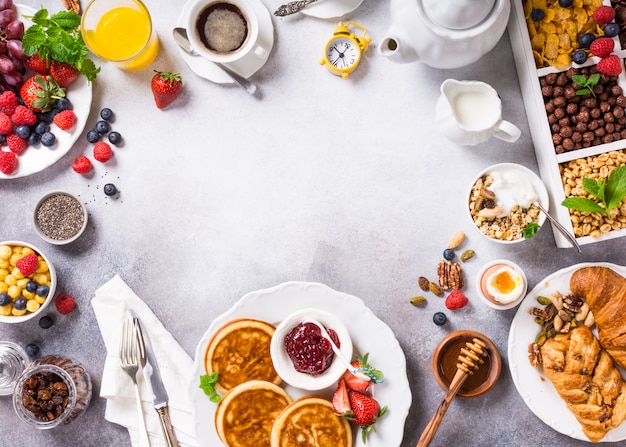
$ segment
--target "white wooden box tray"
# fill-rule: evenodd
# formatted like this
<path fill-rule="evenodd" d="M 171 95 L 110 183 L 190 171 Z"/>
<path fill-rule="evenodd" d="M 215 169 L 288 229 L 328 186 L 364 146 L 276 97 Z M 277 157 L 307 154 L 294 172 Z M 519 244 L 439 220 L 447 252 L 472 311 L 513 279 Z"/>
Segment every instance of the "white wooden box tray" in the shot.
<path fill-rule="evenodd" d="M 556 154 L 542 94 L 539 79 L 548 74 L 566 71 L 569 67 L 559 71 L 551 67 L 537 68 L 531 46 L 530 37 L 524 15 L 523 0 L 512 0 L 511 14 L 508 29 L 522 94 L 541 177 L 546 186 L 550 199 L 550 213 L 573 234 L 573 228 L 568 209 L 560 204 L 566 198 L 558 165 L 575 159 L 598 155 L 607 152 L 626 148 L 626 138 L 614 142 L 558 154 Z M 588 244 L 624 236 L 626 236 L 626 229 L 607 232 L 600 237 L 582 236 L 576 238 L 579 245 Z M 553 227 L 557 247 L 571 247 L 571 243 Z M 626 56 L 626 50 L 621 48 L 618 38 L 614 38 L 616 43 L 614 52 L 623 60 Z M 618 83 L 626 92 L 626 75 L 623 65 L 623 69 L 618 78 Z M 583 66 L 595 65 L 600 59 L 591 56 Z M 605 0 L 604 4 L 610 5 L 610 1 Z"/>

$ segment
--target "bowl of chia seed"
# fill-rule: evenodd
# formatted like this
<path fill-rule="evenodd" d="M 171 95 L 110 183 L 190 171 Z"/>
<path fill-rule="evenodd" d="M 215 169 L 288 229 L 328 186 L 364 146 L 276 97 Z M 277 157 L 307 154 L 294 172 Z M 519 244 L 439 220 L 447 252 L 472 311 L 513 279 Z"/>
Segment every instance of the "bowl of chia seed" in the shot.
<path fill-rule="evenodd" d="M 77 197 L 70 193 L 65 191 L 53 191 L 46 194 L 40 199 L 35 208 L 33 216 L 33 221 L 34 227 L 38 235 L 46 242 L 57 245 L 62 245 L 70 243 L 79 238 L 87 226 L 88 216 L 87 210 L 85 206 Z"/>

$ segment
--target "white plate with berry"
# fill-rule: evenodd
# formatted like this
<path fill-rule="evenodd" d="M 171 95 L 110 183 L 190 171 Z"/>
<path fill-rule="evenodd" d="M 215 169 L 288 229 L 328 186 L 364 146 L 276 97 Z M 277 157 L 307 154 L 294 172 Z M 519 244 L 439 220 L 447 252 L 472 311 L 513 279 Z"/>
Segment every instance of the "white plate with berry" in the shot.
<path fill-rule="evenodd" d="M 10 174 L 0 173 L 0 179 L 7 179 L 23 177 L 37 173 L 51 166 L 68 153 L 82 132 L 86 124 L 92 103 L 92 85 L 82 75 L 66 89 L 66 96 L 70 101 L 77 120 L 69 130 L 61 130 L 55 124 L 51 123 L 50 130 L 55 136 L 56 141 L 51 147 L 46 147 L 40 143 L 26 148 L 17 158 L 17 166 Z M 19 18 L 24 24 L 26 29 L 32 22 L 26 17 L 35 15 L 36 10 L 30 7 L 22 5 L 14 5 Z M 7 145 L 3 144 L 0 151 L 9 152 Z M 35 73 L 28 72 L 24 76 L 24 81 Z"/>
<path fill-rule="evenodd" d="M 188 394 L 193 406 L 194 427 L 201 447 L 222 445 L 213 423 L 206 423 L 214 420 L 216 406 L 199 387 L 201 376 L 206 374 L 204 366 L 204 355 L 213 333 L 229 321 L 239 318 L 252 318 L 264 321 L 276 326 L 287 316 L 301 309 L 316 308 L 332 313 L 344 322 L 352 339 L 355 353 L 362 355 L 369 351 L 369 363 L 384 373 L 384 383 L 376 384 L 372 393 L 380 404 L 388 407 L 387 413 L 376 422 L 376 430 L 368 433 L 367 444 L 363 444 L 361 434 L 355 431 L 353 446 L 358 447 L 396 447 L 401 445 L 405 422 L 412 400 L 411 393 L 406 372 L 406 358 L 398 342 L 390 328 L 373 314 L 361 299 L 332 289 L 320 283 L 298 282 L 288 282 L 278 286 L 249 293 L 239 300 L 230 310 L 216 318 L 202 337 L 196 349 L 194 366 L 188 385 Z M 311 393 L 288 385 L 282 385 L 293 400 Z M 314 394 L 331 399 L 336 387 L 334 385 Z"/>

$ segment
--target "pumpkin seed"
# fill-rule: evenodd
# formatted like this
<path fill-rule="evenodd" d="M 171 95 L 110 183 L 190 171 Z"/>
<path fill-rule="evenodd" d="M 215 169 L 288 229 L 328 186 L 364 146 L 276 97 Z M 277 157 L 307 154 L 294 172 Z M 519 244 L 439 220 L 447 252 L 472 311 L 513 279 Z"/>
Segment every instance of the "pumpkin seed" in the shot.
<path fill-rule="evenodd" d="M 440 287 L 436 283 L 432 282 L 430 282 L 429 285 L 429 290 L 433 293 L 438 296 L 442 296 L 443 294 L 443 293 Z"/>
<path fill-rule="evenodd" d="M 427 299 L 423 296 L 415 296 L 410 299 L 410 303 L 416 306 L 418 306 L 426 303 Z"/>
<path fill-rule="evenodd" d="M 466 250 L 461 254 L 460 259 L 463 263 L 464 262 L 472 258 L 475 254 L 474 250 L 469 249 L 467 250 Z"/>
<path fill-rule="evenodd" d="M 538 296 L 537 298 L 537 302 L 542 305 L 547 305 L 552 303 L 552 301 L 550 298 L 543 296 Z"/>

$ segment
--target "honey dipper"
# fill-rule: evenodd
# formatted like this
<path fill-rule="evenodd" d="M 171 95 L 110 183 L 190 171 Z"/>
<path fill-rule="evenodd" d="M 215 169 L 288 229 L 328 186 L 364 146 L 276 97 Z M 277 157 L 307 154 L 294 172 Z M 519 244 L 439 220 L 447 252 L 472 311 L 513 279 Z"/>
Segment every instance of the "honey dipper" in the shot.
<path fill-rule="evenodd" d="M 461 348 L 458 358 L 457 366 L 457 370 L 450 384 L 448 391 L 444 397 L 437 410 L 425 428 L 418 442 L 416 447 L 425 447 L 429 445 L 433 438 L 451 402 L 465 381 L 467 377 L 480 367 L 484 362 L 483 357 L 487 356 L 487 344 L 478 338 L 474 338 L 470 341 L 466 341 L 465 347 Z"/>

